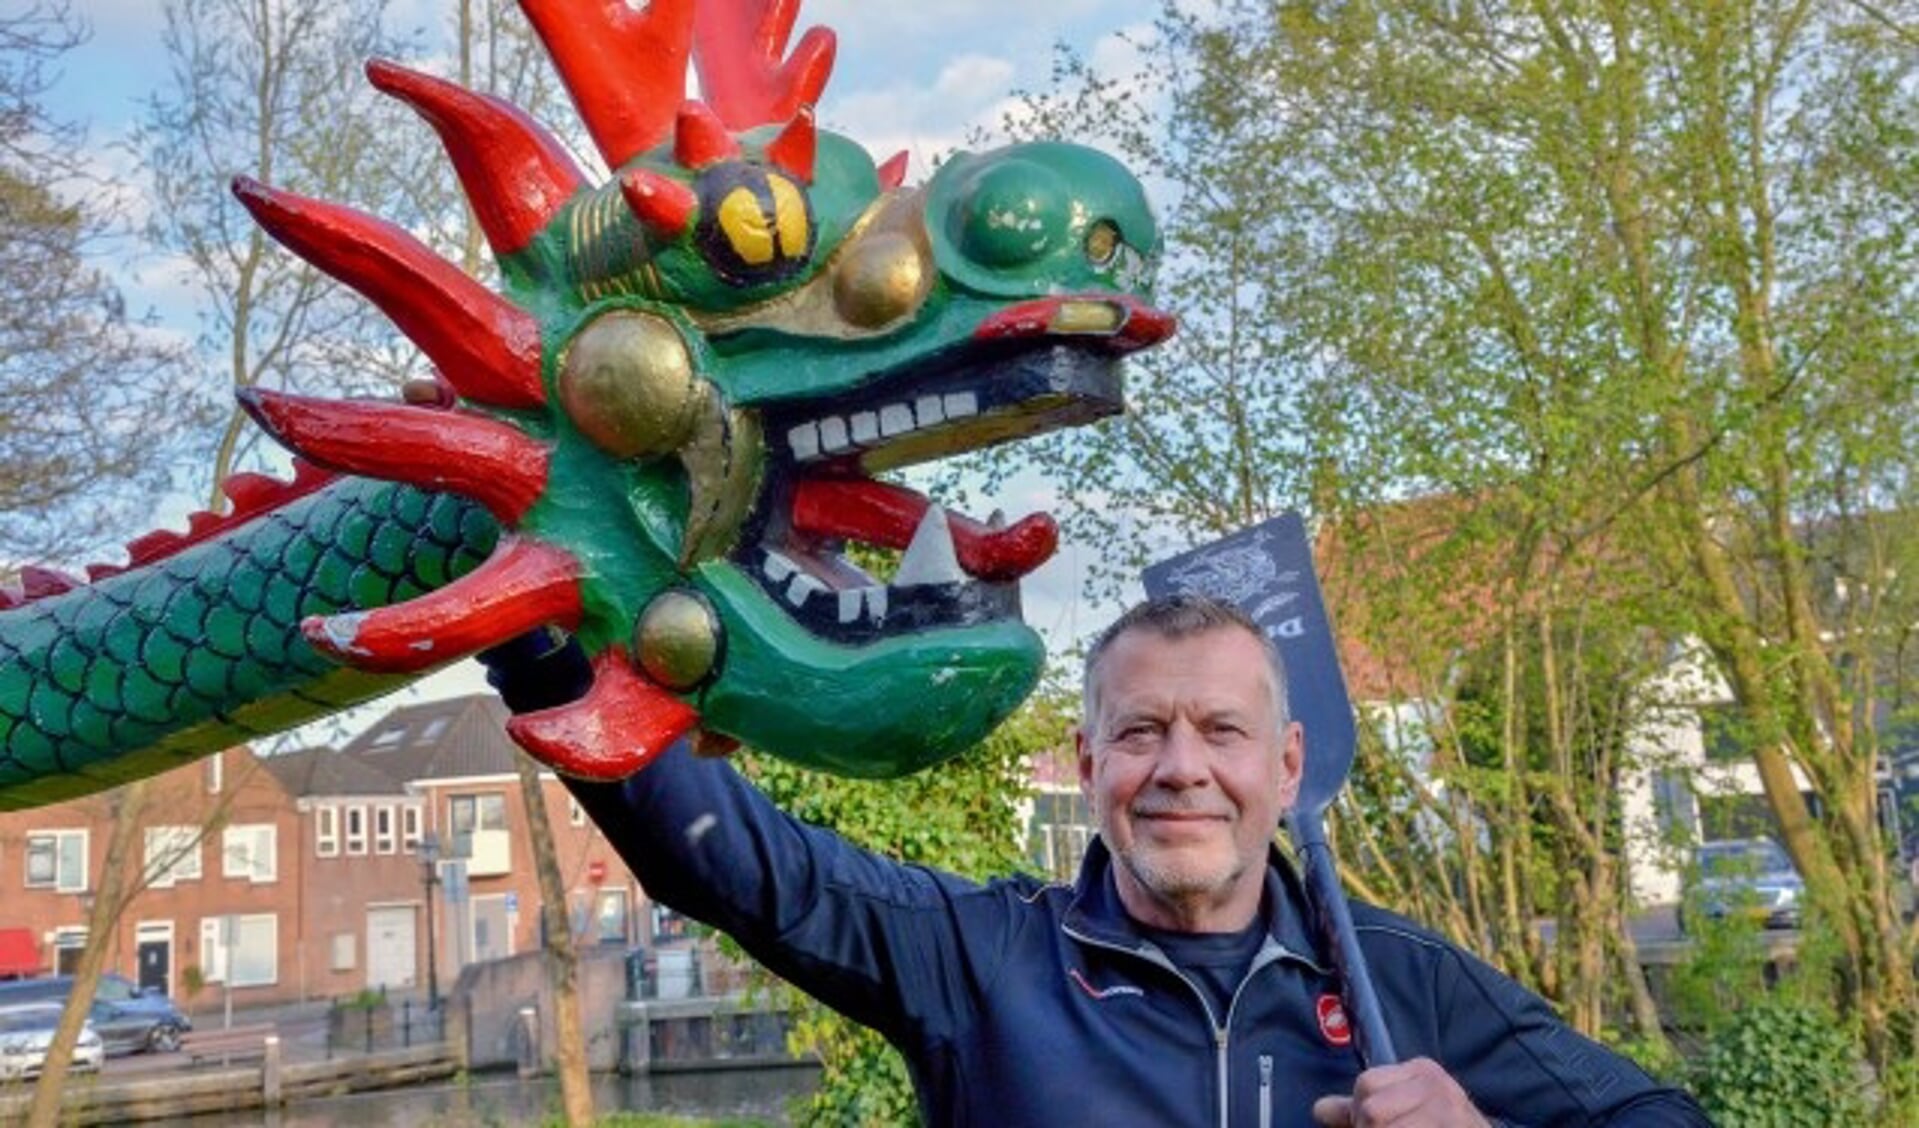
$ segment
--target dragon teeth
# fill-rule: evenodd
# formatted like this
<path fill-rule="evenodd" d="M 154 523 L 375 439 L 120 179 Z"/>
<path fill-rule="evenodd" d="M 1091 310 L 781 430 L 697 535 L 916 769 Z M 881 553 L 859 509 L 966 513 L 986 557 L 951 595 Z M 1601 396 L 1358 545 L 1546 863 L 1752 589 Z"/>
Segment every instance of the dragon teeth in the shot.
<path fill-rule="evenodd" d="M 796 607 L 801 607 L 814 593 L 828 591 L 827 587 L 808 573 L 801 572 L 794 574 L 786 590 L 787 600 Z"/>
<path fill-rule="evenodd" d="M 763 564 L 763 573 L 775 583 L 782 583 L 799 570 L 795 563 L 780 553 L 768 551 Z"/>
<path fill-rule="evenodd" d="M 927 509 L 901 561 L 892 584 L 896 587 L 948 584 L 963 582 L 965 577 L 958 562 L 949 524 L 943 508 L 932 504 Z"/>
<path fill-rule="evenodd" d="M 873 410 L 858 411 L 846 416 L 829 416 L 790 427 L 785 438 L 795 461 L 805 463 L 864 447 L 888 439 L 979 414 L 979 398 L 974 391 L 942 395 L 920 396 L 913 401 L 888 404 Z"/>

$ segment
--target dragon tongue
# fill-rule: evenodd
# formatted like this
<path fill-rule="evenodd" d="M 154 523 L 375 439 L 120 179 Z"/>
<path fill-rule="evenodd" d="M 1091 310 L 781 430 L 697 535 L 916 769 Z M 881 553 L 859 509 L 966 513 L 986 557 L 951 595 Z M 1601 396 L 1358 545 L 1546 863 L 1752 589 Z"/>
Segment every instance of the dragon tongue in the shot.
<path fill-rule="evenodd" d="M 982 523 L 932 504 L 926 497 L 909 489 L 866 478 L 802 478 L 795 486 L 791 516 L 795 529 L 813 536 L 852 540 L 908 552 L 894 583 L 898 585 L 957 582 L 963 574 L 997 584 L 1016 581 L 1049 559 L 1058 546 L 1057 526 L 1049 514 L 1032 514 L 1009 526 Z M 957 570 L 948 565 L 949 559 L 957 561 Z"/>

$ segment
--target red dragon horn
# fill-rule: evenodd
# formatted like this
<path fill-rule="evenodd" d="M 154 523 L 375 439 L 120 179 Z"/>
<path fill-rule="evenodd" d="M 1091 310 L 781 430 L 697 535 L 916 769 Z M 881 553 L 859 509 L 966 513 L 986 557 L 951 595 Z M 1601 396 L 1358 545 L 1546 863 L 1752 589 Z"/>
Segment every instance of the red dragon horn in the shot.
<path fill-rule="evenodd" d="M 693 50 L 703 99 L 711 104 L 731 129 L 738 131 L 792 119 L 802 107 L 817 103 L 830 75 L 836 49 L 834 33 L 818 26 L 807 31 L 788 59 L 785 51 L 799 12 L 800 0 L 735 0 L 731 3 L 703 3 L 696 14 Z"/>
<path fill-rule="evenodd" d="M 697 170 L 739 155 L 740 149 L 725 123 L 704 103 L 688 100 L 682 107 L 676 119 L 674 141 L 674 161 L 684 168 Z"/>
<path fill-rule="evenodd" d="M 686 63 L 693 43 L 694 0 L 652 0 L 642 8 L 625 0 L 518 0 L 545 45 L 598 148 L 611 168 L 617 169 L 667 137 L 685 91 Z"/>
<path fill-rule="evenodd" d="M 506 537 L 486 561 L 459 579 L 416 599 L 367 611 L 312 617 L 300 624 L 304 636 L 318 649 L 354 667 L 378 672 L 401 673 L 421 672 L 513 638 L 548 623 L 573 630 L 582 616 L 578 563 L 568 552 L 539 542 Z"/>
<path fill-rule="evenodd" d="M 501 99 L 469 91 L 456 84 L 379 59 L 368 61 L 365 73 L 376 88 L 409 104 L 437 131 L 492 248 L 500 256 L 524 249 L 586 181 L 570 156 L 556 140 L 520 109 Z"/>
<path fill-rule="evenodd" d="M 766 148 L 766 155 L 773 165 L 791 174 L 804 183 L 811 184 L 813 179 L 817 147 L 817 135 L 813 108 L 807 106 L 801 108 L 798 114 Z"/>
<path fill-rule="evenodd" d="M 615 645 L 593 659 L 594 683 L 585 697 L 564 706 L 518 715 L 507 722 L 508 735 L 534 756 L 563 774 L 586 779 L 618 781 L 639 770 L 700 721 L 696 710 L 637 673 L 624 649 Z"/>
<path fill-rule="evenodd" d="M 364 476 L 409 483 L 425 489 L 456 492 L 480 502 L 505 524 L 515 524 L 541 495 L 548 481 L 548 448 L 511 425 L 474 415 L 370 400 L 335 401 L 246 388 L 235 393 L 242 406 L 268 432 L 315 463 Z"/>
<path fill-rule="evenodd" d="M 347 208 L 272 189 L 244 176 L 233 180 L 233 193 L 263 227 L 290 250 L 365 295 L 453 381 L 462 394 L 482 403 L 505 407 L 535 407 L 546 403 L 540 372 L 540 329 L 535 318 L 443 259 L 398 226 Z"/>
<path fill-rule="evenodd" d="M 697 196 L 692 189 L 668 177 L 650 170 L 637 168 L 621 173 L 620 182 L 623 196 L 635 217 L 663 243 L 678 238 L 688 227 L 698 206 Z"/>

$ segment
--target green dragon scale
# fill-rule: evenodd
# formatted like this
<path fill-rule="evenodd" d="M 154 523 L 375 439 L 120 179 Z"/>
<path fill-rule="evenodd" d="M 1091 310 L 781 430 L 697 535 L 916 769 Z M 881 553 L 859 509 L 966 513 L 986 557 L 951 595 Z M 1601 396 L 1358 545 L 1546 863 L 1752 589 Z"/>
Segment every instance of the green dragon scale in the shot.
<path fill-rule="evenodd" d="M 522 0 L 614 176 L 590 185 L 563 148 L 513 105 L 380 60 L 367 67 L 374 85 L 411 105 L 439 133 L 500 265 L 500 293 L 473 281 L 396 227 L 352 210 L 238 179 L 234 193 L 281 243 L 364 294 L 424 351 L 438 373 L 392 401 L 329 401 L 251 390 L 240 397 L 257 422 L 306 461 L 292 484 L 247 475 L 229 486 L 233 512 L 135 542 L 127 569 L 100 569 L 83 585 L 34 569 L 0 616 L 0 808 L 31 806 L 114 785 L 382 694 L 420 674 L 542 626 L 574 633 L 593 660 L 595 684 L 581 701 L 511 721 L 513 738 L 556 770 L 588 778 L 623 778 L 683 735 L 714 751 L 743 742 L 810 767 L 861 777 L 897 777 L 968 748 L 1016 707 L 1037 680 L 1042 646 L 1019 616 L 1018 582 L 1056 547 L 1051 518 L 973 521 L 874 475 L 1119 412 L 1121 357 L 1165 339 L 1174 323 L 1148 303 L 1160 237 L 1138 182 L 1112 159 L 1078 145 L 1037 143 L 954 157 L 923 187 L 903 188 L 904 155 L 879 165 L 857 143 L 816 128 L 811 107 L 831 71 L 832 34 L 813 28 L 787 53 L 798 1 Z M 844 558 L 849 543 L 903 550 L 897 574 L 883 583 Z M 702 101 L 682 99 L 689 58 L 699 71 Z"/>

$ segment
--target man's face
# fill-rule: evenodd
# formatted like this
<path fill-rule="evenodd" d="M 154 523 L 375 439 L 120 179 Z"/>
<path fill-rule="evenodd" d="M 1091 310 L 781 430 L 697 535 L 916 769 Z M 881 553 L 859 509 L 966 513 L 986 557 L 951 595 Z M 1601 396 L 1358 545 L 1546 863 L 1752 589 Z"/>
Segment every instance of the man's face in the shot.
<path fill-rule="evenodd" d="M 1296 724 L 1279 727 L 1271 673 L 1261 641 L 1235 626 L 1173 640 L 1142 630 L 1123 634 L 1110 645 L 1094 671 L 1095 711 L 1076 737 L 1081 787 L 1097 816 L 1102 836 L 1116 858 L 1116 877 L 1122 902 L 1136 920 L 1169 930 L 1230 931 L 1246 926 L 1258 910 L 1267 849 L 1284 812 L 1296 797 L 1301 765 L 1301 734 Z"/>

